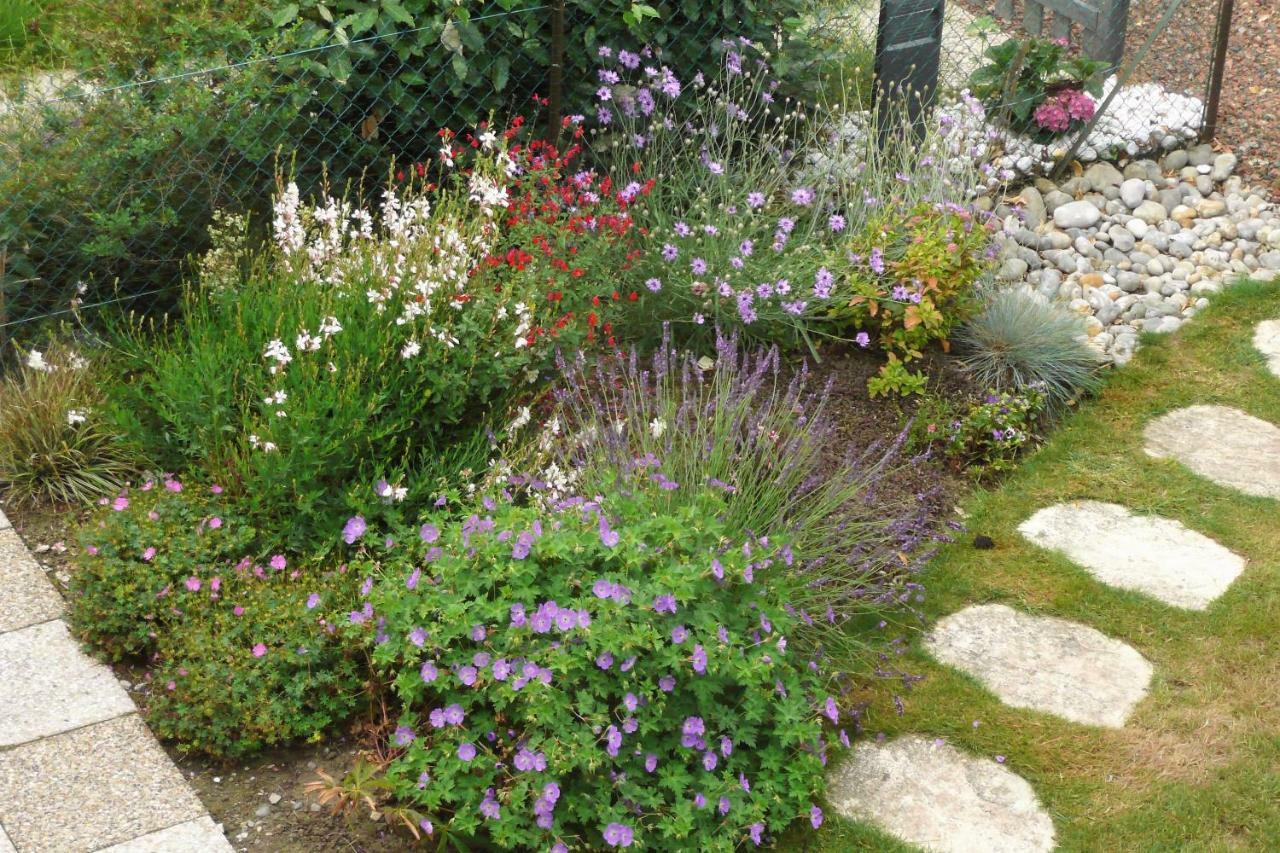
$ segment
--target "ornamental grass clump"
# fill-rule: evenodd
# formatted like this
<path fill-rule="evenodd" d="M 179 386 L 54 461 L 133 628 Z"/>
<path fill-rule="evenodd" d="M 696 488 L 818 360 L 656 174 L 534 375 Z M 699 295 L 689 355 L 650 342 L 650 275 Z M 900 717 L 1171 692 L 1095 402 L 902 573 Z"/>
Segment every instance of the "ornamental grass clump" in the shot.
<path fill-rule="evenodd" d="M 576 471 L 572 487 L 586 494 L 608 493 L 614 482 L 641 476 L 660 487 L 651 500 L 675 512 L 704 486 L 723 494 L 722 520 L 732 529 L 787 536 L 800 557 L 786 568 L 789 601 L 800 617 L 799 635 L 855 655 L 867 649 L 867 635 L 843 630 L 851 617 L 885 618 L 922 592 L 913 575 L 935 537 L 926 496 L 896 493 L 889 483 L 899 462 L 899 441 L 887 446 L 847 446 L 836 436 L 834 416 L 827 409 L 830 385 L 814 388 L 806 367 L 784 371 L 778 348 L 744 349 L 734 337 L 719 336 L 714 358 L 675 351 L 668 336 L 649 362 L 617 356 L 562 364 L 555 414 L 540 435 L 547 471 Z"/>
<path fill-rule="evenodd" d="M 679 484 L 690 496 L 676 508 L 666 498 L 674 484 L 640 476 L 616 483 L 605 497 L 543 496 L 535 484 L 458 511 L 433 514 L 409 542 L 389 551 L 375 545 L 353 556 L 349 570 L 367 578 L 364 603 L 344 616 L 348 636 L 369 646 L 376 666 L 387 673 L 403 708 L 388 744 L 395 754 L 386 768 L 400 817 L 408 817 L 420 833 L 467 847 L 568 850 L 610 848 L 727 850 L 766 843 L 798 818 L 820 823 L 819 796 L 826 751 L 823 715 L 841 739 L 843 715 L 822 687 L 823 663 L 791 642 L 801 620 L 785 599 L 787 567 L 798 559 L 784 537 L 748 534 L 725 523 L 725 494 L 693 483 Z"/>
<path fill-rule="evenodd" d="M 1086 343 L 1083 317 L 1024 289 L 1002 288 L 989 293 L 982 308 L 961 326 L 956 337 L 961 364 L 979 386 L 991 388 L 998 392 L 1032 389 L 1043 396 L 1048 413 L 1059 413 L 1082 396 L 1096 392 L 1101 383 L 1100 363 L 1096 352 Z"/>
<path fill-rule="evenodd" d="M 42 351 L 33 349 L 21 354 L 23 360 L 0 380 L 0 488 L 13 503 L 79 504 L 114 492 L 133 472 L 140 459 L 104 417 L 103 368 L 69 347 L 57 344 Z"/>

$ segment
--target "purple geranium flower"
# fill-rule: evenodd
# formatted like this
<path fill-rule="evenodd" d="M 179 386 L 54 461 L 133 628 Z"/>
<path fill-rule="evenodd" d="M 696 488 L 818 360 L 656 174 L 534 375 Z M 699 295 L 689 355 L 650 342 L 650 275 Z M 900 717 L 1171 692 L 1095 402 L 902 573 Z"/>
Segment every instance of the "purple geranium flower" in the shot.
<path fill-rule="evenodd" d="M 362 516 L 357 515 L 349 518 L 344 527 L 342 533 L 343 540 L 348 544 L 352 544 L 367 532 L 367 524 L 365 520 Z"/>

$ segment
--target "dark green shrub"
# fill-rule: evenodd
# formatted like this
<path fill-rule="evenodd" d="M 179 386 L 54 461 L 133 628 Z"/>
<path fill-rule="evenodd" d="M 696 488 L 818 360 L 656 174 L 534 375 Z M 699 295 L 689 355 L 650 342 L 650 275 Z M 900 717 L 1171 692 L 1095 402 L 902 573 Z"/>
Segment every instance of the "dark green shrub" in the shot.
<path fill-rule="evenodd" d="M 206 248 L 208 226 L 215 207 L 263 203 L 272 184 L 277 147 L 290 141 L 299 116 L 289 87 L 277 86 L 267 67 L 124 88 L 49 103 L 24 105 L 0 123 L 0 194 L 6 200 L 0 213 L 0 303 L 11 320 L 64 309 L 74 301 L 93 303 L 121 296 L 147 295 L 153 301 L 172 296 L 190 257 Z"/>

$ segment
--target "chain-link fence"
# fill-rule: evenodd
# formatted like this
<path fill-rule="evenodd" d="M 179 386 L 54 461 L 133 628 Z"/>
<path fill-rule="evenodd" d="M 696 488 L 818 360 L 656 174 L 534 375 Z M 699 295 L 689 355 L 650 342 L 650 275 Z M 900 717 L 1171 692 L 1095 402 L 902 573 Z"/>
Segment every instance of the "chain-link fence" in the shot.
<path fill-rule="evenodd" d="M 0 85 L 0 351 L 19 329 L 75 309 L 109 305 L 162 310 L 169 307 L 191 259 L 206 247 L 215 210 L 230 209 L 265 223 L 277 174 L 289 173 L 305 194 L 322 186 L 376 189 L 397 169 L 412 169 L 438 155 L 440 127 L 471 128 L 488 117 L 535 111 L 551 126 L 564 111 L 588 111 L 595 101 L 597 51 L 608 46 L 637 48 L 648 37 L 625 18 L 630 4 L 560 0 L 524 5 L 505 0 L 500 5 L 421 20 L 386 13 L 396 4 L 374 4 L 342 33 L 331 21 L 293 19 L 299 4 L 284 4 L 287 32 L 315 31 L 301 46 L 269 41 L 258 55 L 203 68 L 159 60 L 142 72 L 105 69 L 25 74 Z M 1036 111 L 1047 93 L 1004 90 L 1018 68 L 1038 59 L 1019 50 L 1016 39 L 1030 30 L 1068 40 L 1111 72 L 1133 68 L 1132 76 L 1080 148 L 1081 159 L 1170 147 L 1200 133 L 1213 55 L 1218 0 L 1200 0 L 1168 16 L 1170 0 L 1043 0 L 951 0 L 782 0 L 769 4 L 745 0 L 713 4 L 660 2 L 662 61 L 684 77 L 716 61 L 711 45 L 720 37 L 746 37 L 778 46 L 784 37 L 805 43 L 809 62 L 791 69 L 791 84 L 832 83 L 869 97 L 878 41 L 894 25 L 933 6 L 942 20 L 906 30 L 898 61 L 912 63 L 912 50 L 931 51 L 938 65 L 936 91 L 944 103 L 987 76 L 986 101 L 1002 102 L 995 118 L 1014 128 L 998 140 L 1000 166 L 1029 174 L 1047 171 L 1070 151 L 1073 133 L 1045 141 Z"/>

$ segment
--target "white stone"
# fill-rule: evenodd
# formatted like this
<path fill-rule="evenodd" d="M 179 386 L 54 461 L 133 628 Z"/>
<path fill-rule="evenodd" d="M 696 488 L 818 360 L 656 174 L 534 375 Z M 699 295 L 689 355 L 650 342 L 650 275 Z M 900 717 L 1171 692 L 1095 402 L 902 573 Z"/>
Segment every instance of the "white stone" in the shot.
<path fill-rule="evenodd" d="M 1061 552 L 1103 582 L 1119 588 L 1145 593 L 1174 606 L 1202 610 L 1223 593 L 1245 567 L 1247 561 L 1219 544 L 1171 519 L 1133 514 L 1123 506 L 1093 501 L 1079 501 L 1043 508 L 1018 527 L 1027 539 L 1042 547 Z"/>
<path fill-rule="evenodd" d="M 1280 378 L 1280 320 L 1268 320 L 1259 324 L 1256 329 L 1253 342 L 1256 349 L 1266 357 L 1269 370 Z"/>
<path fill-rule="evenodd" d="M 1233 488 L 1250 495 L 1280 499 L 1280 428 L 1233 408 L 1213 405 L 1197 405 L 1172 411 L 1151 422 L 1145 430 L 1145 451 L 1150 457 L 1175 459 L 1195 473 L 1220 485 Z"/>
<path fill-rule="evenodd" d="M 106 666 L 91 659 L 82 652 L 60 619 L 0 634 L 0 672 L 4 673 L 4 688 L 0 698 L 0 747 L 20 744 L 133 712 L 136 707 Z"/>
<path fill-rule="evenodd" d="M 969 756 L 949 744 L 918 736 L 904 736 L 884 744 L 860 743 L 849 757 L 834 769 L 828 782 L 827 799 L 834 811 L 844 818 L 866 821 L 909 843 L 938 853 L 1047 853 L 1054 848 L 1054 826 L 1027 781 L 992 760 Z"/>
<path fill-rule="evenodd" d="M 1129 209 L 1134 209 L 1145 199 L 1146 185 L 1144 180 L 1137 178 L 1131 178 L 1123 182 L 1120 186 L 1120 198 Z"/>
<path fill-rule="evenodd" d="M 1121 727 L 1138 702 L 1145 696 L 1152 674 L 1152 667 L 1138 651 L 1089 627 L 1062 619 L 1024 614 L 1003 604 L 970 606 L 939 621 L 925 641 L 925 648 L 937 659 L 974 677 L 1008 705 L 1051 713 L 1068 720 L 1089 725 Z"/>
<path fill-rule="evenodd" d="M 1082 200 L 1059 205 L 1053 212 L 1054 223 L 1060 228 L 1088 228 L 1095 224 L 1101 217 L 1101 211 L 1090 202 Z"/>

